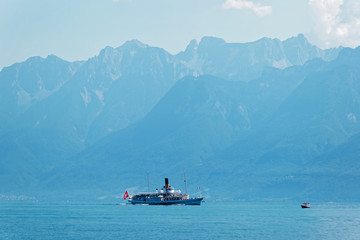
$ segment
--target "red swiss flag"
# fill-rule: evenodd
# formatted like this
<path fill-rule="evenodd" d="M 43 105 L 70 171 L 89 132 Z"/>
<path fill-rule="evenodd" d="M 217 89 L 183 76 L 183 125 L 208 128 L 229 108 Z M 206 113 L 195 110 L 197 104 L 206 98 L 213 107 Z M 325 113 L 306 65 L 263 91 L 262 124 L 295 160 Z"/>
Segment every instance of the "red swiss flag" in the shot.
<path fill-rule="evenodd" d="M 129 195 L 127 190 L 124 194 L 123 198 L 124 198 L 125 201 L 127 197 L 128 199 Z"/>

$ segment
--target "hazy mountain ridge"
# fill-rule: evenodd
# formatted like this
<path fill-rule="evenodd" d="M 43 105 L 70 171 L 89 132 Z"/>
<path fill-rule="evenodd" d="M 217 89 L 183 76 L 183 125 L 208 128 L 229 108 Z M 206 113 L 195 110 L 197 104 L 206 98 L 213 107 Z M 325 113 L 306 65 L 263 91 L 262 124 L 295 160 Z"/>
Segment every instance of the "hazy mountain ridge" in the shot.
<path fill-rule="evenodd" d="M 192 41 L 185 52 L 174 56 L 159 48 L 150 47 L 136 40 L 129 41 L 117 48 L 106 47 L 95 57 L 80 63 L 69 63 L 53 56 L 43 59 L 36 57 L 31 58 L 24 62 L 3 69 L 0 76 L 0 82 L 7 85 L 1 89 L 7 89 L 12 85 L 18 86 L 17 91 L 10 92 L 12 96 L 3 95 L 5 100 L 13 99 L 11 104 L 3 104 L 12 109 L 21 109 L 20 114 L 38 102 L 47 98 L 61 88 L 69 79 L 72 85 L 79 84 L 81 89 L 77 89 L 86 105 L 92 100 L 100 102 L 103 107 L 98 107 L 96 111 L 108 116 L 108 111 L 103 112 L 106 99 L 109 98 L 110 104 L 114 104 L 110 92 L 107 97 L 105 92 L 109 92 L 113 88 L 119 87 L 126 94 L 134 88 L 134 81 L 138 81 L 137 85 L 146 85 L 149 77 L 154 81 L 158 82 L 158 87 L 162 88 L 155 93 L 154 100 L 150 100 L 149 107 L 143 106 L 143 111 L 139 116 L 137 112 L 129 115 L 112 117 L 111 121 L 119 121 L 118 126 L 106 125 L 105 130 L 99 122 L 94 128 L 98 128 L 97 132 L 120 129 L 144 116 L 174 83 L 179 79 L 185 76 L 208 74 L 231 80 L 249 81 L 260 75 L 264 67 L 275 65 L 272 58 L 277 58 L 272 50 L 268 51 L 269 45 L 281 45 L 292 46 L 295 51 L 302 49 L 311 49 L 312 53 L 302 57 L 303 61 L 299 61 L 286 65 L 297 64 L 302 64 L 306 61 L 315 57 L 334 58 L 340 49 L 332 50 L 332 57 L 326 57 L 318 52 L 329 52 L 329 50 L 323 51 L 309 44 L 302 34 L 283 42 L 276 39 L 262 39 L 253 43 L 230 44 L 220 39 L 204 37 L 198 45 Z M 237 73 L 227 75 L 220 72 L 231 72 L 224 64 L 236 69 Z M 190 51 L 189 49 L 196 49 L 188 59 L 181 57 Z M 257 62 L 261 62 L 266 54 L 271 58 L 257 67 Z M 30 72 L 41 68 L 45 75 Z M 140 94 L 140 96 L 151 93 L 156 90 L 154 88 Z M 239 72 L 245 72 L 246 78 L 239 78 Z M 3 119 L 7 119 L 10 114 L 5 114 Z M 255 55 L 254 48 L 261 54 Z M 17 78 L 24 86 L 19 86 Z M 3 113 L 9 113 L 10 110 L 4 110 Z M 130 110 L 120 111 L 125 114 Z M 111 112 L 119 112 L 119 110 L 115 111 L 112 108 Z M 6 84 L 6 80 L 12 82 Z M 91 142 L 99 138 L 95 137 Z M 218 58 L 215 62 L 213 57 Z M 142 101 L 147 102 L 146 98 Z"/>
<path fill-rule="evenodd" d="M 314 159 L 346 142 L 350 137 L 359 132 L 358 122 L 358 71 L 359 49 L 340 49 L 321 50 L 307 42 L 303 35 L 283 41 L 265 38 L 252 43 L 241 44 L 227 43 L 220 39 L 205 37 L 198 43 L 192 41 L 185 51 L 174 56 L 159 48 L 154 48 L 135 40 L 129 41 L 117 48 L 106 47 L 95 57 L 83 62 L 69 63 L 55 57 L 28 59 L 29 79 L 30 86 L 16 83 L 16 72 L 25 67 L 16 64 L 0 72 L 1 97 L 6 101 L 0 107 L 5 116 L 0 129 L 0 146 L 4 154 L 0 164 L 3 168 L 1 178 L 10 185 L 0 187 L 3 191 L 14 189 L 56 189 L 60 191 L 81 189 L 90 194 L 101 192 L 113 192 L 120 188 L 141 186 L 144 172 L 151 171 L 158 177 L 187 169 L 195 182 L 207 187 L 207 193 L 216 197 L 230 190 L 221 186 L 226 182 L 232 181 L 240 186 L 242 180 L 250 186 L 240 190 L 234 198 L 290 197 L 305 192 L 309 177 L 300 170 Z M 19 103 L 19 89 L 24 89 L 30 97 L 26 106 Z M 287 192 L 273 194 L 280 183 L 288 190 L 294 183 L 297 187 L 291 193 Z M 51 74 L 37 74 L 40 67 L 50 70 Z M 55 62 L 54 66 L 45 65 Z M 334 199 L 340 192 L 333 194 Z"/>
<path fill-rule="evenodd" d="M 285 198 L 290 195 L 294 197 L 344 199 L 359 199 L 359 193 L 352 181 L 360 176 L 350 169 L 358 167 L 358 160 L 353 158 L 357 148 L 353 140 L 347 143 L 348 139 L 358 135 L 360 129 L 357 122 L 358 110 L 360 106 L 359 96 L 360 90 L 359 68 L 358 61 L 346 63 L 352 58 L 360 59 L 359 48 L 354 50 L 346 49 L 343 53 L 345 57 L 340 57 L 332 62 L 325 64 L 322 68 L 310 73 L 305 79 L 280 105 L 268 122 L 246 139 L 234 144 L 227 150 L 217 156 L 213 156 L 210 169 L 221 162 L 244 161 L 244 164 L 237 164 L 223 167 L 223 177 L 238 183 L 242 183 L 248 186 L 244 192 L 243 198 L 249 194 L 248 190 L 252 189 L 254 196 Z M 339 169 L 340 160 L 345 167 Z M 347 177 L 348 171 L 353 173 Z M 320 158 L 323 164 L 318 163 Z M 342 154 L 346 156 L 338 158 Z"/>
<path fill-rule="evenodd" d="M 80 164 L 74 164 L 69 171 L 78 177 L 79 170 L 85 168 L 78 182 L 81 189 L 81 181 L 85 179 L 95 189 L 114 191 L 110 182 L 117 182 L 121 185 L 133 187 L 143 185 L 143 173 L 149 170 L 155 178 L 159 179 L 170 172 L 176 173 L 188 168 L 189 175 L 194 175 L 193 180 L 208 189 L 205 193 L 216 198 L 230 193 L 234 186 L 242 186 L 231 198 L 278 198 L 301 197 L 319 199 L 330 198 L 334 200 L 342 198 L 355 199 L 358 195 L 355 188 L 343 190 L 339 185 L 331 190 L 331 186 L 325 182 L 340 182 L 337 175 L 309 174 L 315 170 L 318 165 L 314 162 L 321 154 L 334 149 L 360 130 L 356 121 L 360 102 L 347 106 L 348 101 L 358 99 L 359 84 L 357 64 L 347 64 L 347 57 L 328 62 L 316 60 L 308 63 L 301 67 L 294 67 L 283 70 L 270 69 L 264 72 L 262 78 L 248 83 L 226 81 L 209 76 L 186 78 L 178 82 L 143 120 L 124 131 L 114 133 L 97 144 L 76 156 Z M 112 176 L 107 187 L 103 185 L 105 175 Z M 359 58 L 358 49 L 350 50 L 352 57 Z M 262 121 L 255 124 L 259 113 L 252 109 L 262 112 Z M 60 176 L 61 181 L 66 182 L 69 177 Z M 274 110 L 266 112 L 265 107 Z M 353 180 L 358 175 L 351 175 Z"/>
<path fill-rule="evenodd" d="M 0 73 L 0 100 L 2 104 L 0 106 L 0 121 L 2 127 L 9 128 L 9 124 L 25 111 L 31 106 L 55 93 L 58 90 L 68 81 L 81 66 L 84 62 L 77 62 L 71 63 L 63 60 L 53 55 L 51 55 L 44 59 L 39 57 L 32 57 L 22 63 L 17 63 L 9 67 L 4 68 Z"/>
<path fill-rule="evenodd" d="M 208 74 L 229 80 L 240 81 L 249 81 L 260 77 L 264 67 L 273 67 L 282 69 L 296 65 L 302 65 L 309 60 L 317 58 L 321 58 L 327 61 L 335 59 L 342 48 L 323 50 L 309 43 L 304 35 L 300 34 L 297 37 L 293 37 L 283 41 L 277 39 L 263 38 L 254 42 L 244 43 L 227 43 L 222 39 L 211 37 L 203 37 L 198 45 L 196 40 L 192 40 L 184 52 L 177 54 L 178 58 L 186 63 L 198 75 Z"/>

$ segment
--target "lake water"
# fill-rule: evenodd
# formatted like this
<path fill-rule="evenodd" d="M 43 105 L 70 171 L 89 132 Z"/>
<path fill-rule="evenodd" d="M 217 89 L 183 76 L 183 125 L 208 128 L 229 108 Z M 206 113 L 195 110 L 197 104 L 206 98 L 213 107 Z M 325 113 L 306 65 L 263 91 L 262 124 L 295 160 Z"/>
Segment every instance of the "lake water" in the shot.
<path fill-rule="evenodd" d="M 200 206 L 138 206 L 126 205 L 86 204 L 0 203 L 0 240 L 35 239 L 123 239 L 250 239 L 285 239 L 289 240 L 304 239 L 356 239 L 360 239 L 360 203 L 312 203 L 311 209 L 300 209 L 300 203 L 250 203 L 246 202 L 228 203 L 206 203 Z"/>

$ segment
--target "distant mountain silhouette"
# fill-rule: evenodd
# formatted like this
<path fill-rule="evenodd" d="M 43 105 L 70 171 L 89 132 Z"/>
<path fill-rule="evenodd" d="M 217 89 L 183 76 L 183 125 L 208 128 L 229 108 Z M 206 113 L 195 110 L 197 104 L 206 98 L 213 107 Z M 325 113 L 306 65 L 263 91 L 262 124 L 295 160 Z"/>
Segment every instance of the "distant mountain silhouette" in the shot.
<path fill-rule="evenodd" d="M 299 34 L 298 36 L 282 41 L 278 39 L 263 38 L 257 41 L 248 43 L 227 43 L 222 39 L 211 37 L 203 37 L 198 45 L 195 40 L 191 41 L 185 51 L 178 54 L 177 56 L 182 62 L 186 62 L 189 67 L 198 75 L 212 75 L 229 80 L 240 81 L 248 81 L 253 80 L 261 76 L 264 67 L 273 67 L 282 69 L 288 67 L 296 65 L 301 65 L 310 60 L 317 58 L 321 58 L 328 61 L 336 58 L 341 48 L 333 49 L 323 50 L 309 43 L 303 34 Z"/>
<path fill-rule="evenodd" d="M 129 41 L 117 48 L 105 47 L 97 56 L 85 61 L 71 63 L 52 56 L 45 58 L 34 57 L 3 69 L 0 73 L 0 148 L 2 155 L 0 162 L 0 177 L 4 184 L 0 184 L 0 193 L 27 193 L 47 196 L 60 193 L 69 198 L 83 198 L 100 194 L 115 194 L 121 189 L 130 187 L 140 189 L 144 185 L 143 176 L 148 170 L 156 180 L 172 174 L 179 183 L 184 169 L 191 177 L 188 187 L 194 189 L 197 183 L 203 186 L 203 194 L 214 199 L 225 196 L 230 199 L 263 199 L 268 198 L 283 199 L 303 197 L 321 199 L 360 199 L 355 187 L 345 191 L 342 186 L 358 178 L 356 172 L 351 170 L 351 166 L 358 166 L 355 157 L 357 153 L 356 136 L 360 133 L 359 122 L 360 87 L 359 72 L 360 49 L 333 49 L 323 50 L 311 45 L 302 34 L 284 41 L 264 38 L 252 43 L 227 43 L 221 39 L 206 36 L 198 43 L 192 40 L 184 52 L 173 56 L 160 48 L 151 47 L 136 40 Z M 333 185 L 324 184 L 327 180 L 342 183 Z"/>

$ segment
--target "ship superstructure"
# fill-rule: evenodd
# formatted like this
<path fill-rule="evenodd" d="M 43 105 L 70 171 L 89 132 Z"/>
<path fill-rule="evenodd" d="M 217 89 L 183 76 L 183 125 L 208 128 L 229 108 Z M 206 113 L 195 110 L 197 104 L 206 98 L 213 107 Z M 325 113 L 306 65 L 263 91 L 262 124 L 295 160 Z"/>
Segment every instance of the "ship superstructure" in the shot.
<path fill-rule="evenodd" d="M 200 205 L 203 197 L 190 198 L 188 193 L 182 194 L 180 190 L 174 190 L 174 188 L 170 186 L 168 178 L 165 178 L 165 186 L 159 190 L 154 193 L 140 193 L 130 196 L 128 201 L 132 204 L 136 204 L 159 205 L 174 205 L 178 204 L 185 205 Z"/>

